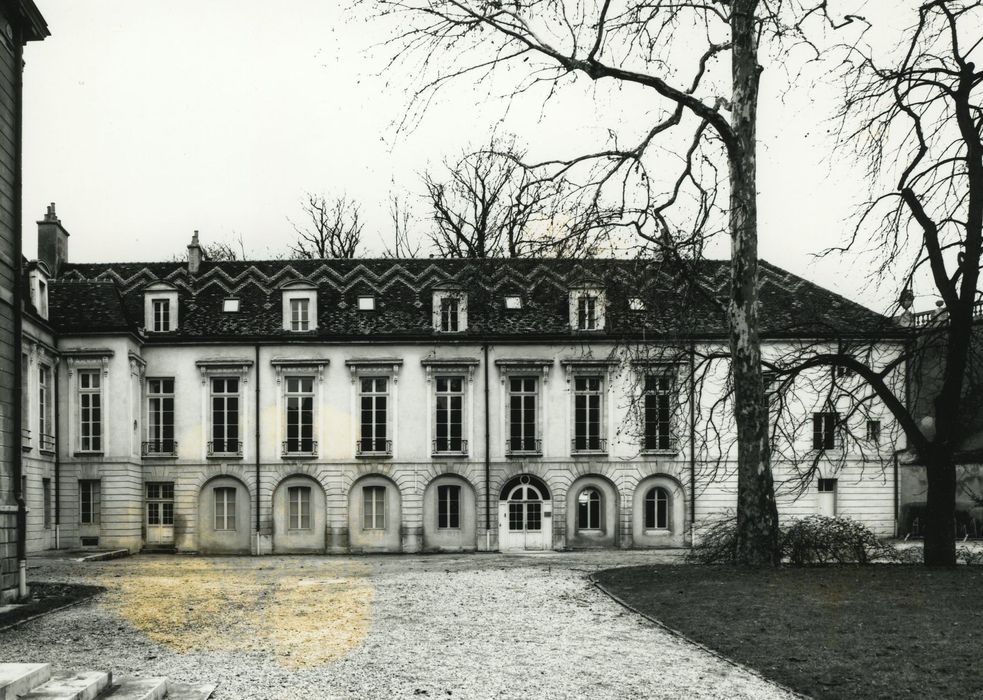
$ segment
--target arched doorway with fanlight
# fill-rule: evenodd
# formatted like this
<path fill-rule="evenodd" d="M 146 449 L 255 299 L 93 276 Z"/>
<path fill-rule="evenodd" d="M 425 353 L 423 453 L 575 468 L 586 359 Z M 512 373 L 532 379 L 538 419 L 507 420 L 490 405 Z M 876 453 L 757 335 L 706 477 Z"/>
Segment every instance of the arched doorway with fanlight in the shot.
<path fill-rule="evenodd" d="M 499 515 L 499 550 L 504 551 L 533 551 L 550 549 L 552 544 L 552 503 L 549 488 L 535 476 L 524 474 L 513 478 L 505 484 L 500 494 Z"/>

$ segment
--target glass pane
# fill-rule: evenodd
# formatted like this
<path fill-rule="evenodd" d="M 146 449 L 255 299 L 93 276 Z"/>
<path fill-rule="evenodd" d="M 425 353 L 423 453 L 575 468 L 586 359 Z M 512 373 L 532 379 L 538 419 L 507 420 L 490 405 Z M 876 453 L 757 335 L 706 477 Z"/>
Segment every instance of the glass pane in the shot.
<path fill-rule="evenodd" d="M 529 531 L 537 531 L 541 530 L 541 518 L 542 504 L 539 502 L 530 502 L 526 504 L 526 529 Z"/>

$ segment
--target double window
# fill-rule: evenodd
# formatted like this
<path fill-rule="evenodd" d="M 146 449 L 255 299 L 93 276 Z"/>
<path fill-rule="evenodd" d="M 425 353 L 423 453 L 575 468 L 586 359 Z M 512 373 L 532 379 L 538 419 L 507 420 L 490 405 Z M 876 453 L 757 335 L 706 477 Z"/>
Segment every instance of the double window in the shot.
<path fill-rule="evenodd" d="M 595 330 L 599 327 L 598 322 L 598 297 L 592 294 L 586 293 L 578 297 L 577 304 L 577 328 L 580 330 Z"/>
<path fill-rule="evenodd" d="M 51 393 L 52 389 L 52 372 L 51 367 L 45 364 L 40 364 L 39 370 L 39 449 L 53 451 L 55 447 L 54 440 L 54 427 L 52 413 L 53 406 Z"/>
<path fill-rule="evenodd" d="M 670 496 L 667 490 L 662 487 L 654 487 L 647 492 L 644 503 L 644 527 L 648 530 L 664 530 L 669 529 Z"/>
<path fill-rule="evenodd" d="M 649 374 L 644 377 L 643 407 L 643 449 L 648 451 L 669 450 L 674 449 L 674 442 L 672 432 L 672 415 L 674 403 L 674 387 L 673 374 L 667 371 L 656 374 Z"/>
<path fill-rule="evenodd" d="M 461 487 L 459 485 L 447 484 L 437 485 L 437 503 L 438 529 L 460 529 L 460 524 Z"/>
<path fill-rule="evenodd" d="M 538 436 L 538 377 L 518 376 L 509 378 L 509 434 L 507 446 L 507 453 L 541 453 L 541 442 Z"/>
<path fill-rule="evenodd" d="M 596 488 L 586 488 L 578 494 L 577 505 L 577 526 L 578 530 L 599 530 L 601 527 L 601 496 L 599 492 Z"/>
<path fill-rule="evenodd" d="M 306 298 L 294 298 L 289 300 L 290 318 L 290 331 L 306 331 L 310 330 L 310 300 Z"/>
<path fill-rule="evenodd" d="M 286 440 L 284 444 L 284 454 L 302 454 L 313 455 L 317 451 L 314 439 L 314 377 L 288 376 L 285 380 L 286 434 Z"/>
<path fill-rule="evenodd" d="M 839 445 L 837 429 L 837 425 L 839 421 L 838 413 L 834 412 L 818 412 L 813 414 L 813 438 L 812 443 L 813 449 L 823 451 L 837 449 Z"/>
<path fill-rule="evenodd" d="M 392 443 L 388 436 L 389 381 L 389 377 L 362 377 L 360 381 L 360 433 L 357 448 L 358 454 L 391 454 L 392 448 Z"/>
<path fill-rule="evenodd" d="M 100 500 L 100 484 L 99 480 L 79 480 L 79 522 L 83 525 L 95 525 L 99 524 L 101 507 Z"/>
<path fill-rule="evenodd" d="M 102 434 L 101 370 L 78 370 L 79 434 L 79 450 L 85 452 L 101 452 L 103 447 Z"/>
<path fill-rule="evenodd" d="M 363 529 L 368 530 L 384 530 L 386 527 L 386 488 L 383 486 L 363 486 Z"/>
<path fill-rule="evenodd" d="M 166 332 L 171 330 L 171 308 L 169 299 L 154 299 L 151 301 L 152 309 L 152 330 L 155 332 Z"/>
<path fill-rule="evenodd" d="M 457 332 L 459 329 L 459 300 L 455 297 L 445 297 L 440 300 L 440 330 L 447 332 Z"/>
<path fill-rule="evenodd" d="M 603 452 L 606 448 L 606 439 L 602 437 L 603 380 L 601 376 L 574 376 L 574 435 L 572 448 L 574 452 Z"/>
<path fill-rule="evenodd" d="M 464 422 L 464 390 L 465 378 L 460 376 L 436 376 L 435 381 L 435 427 L 434 454 L 446 453 L 463 454 L 467 453 L 467 444 L 463 438 Z"/>
<path fill-rule="evenodd" d="M 147 438 L 144 448 L 144 455 L 154 455 L 158 454 L 173 455 L 176 451 L 176 444 L 174 438 L 174 378 L 169 378 L 147 379 L 148 405 Z"/>
<path fill-rule="evenodd" d="M 209 444 L 209 455 L 242 455 L 242 444 L 240 440 L 240 379 L 236 377 L 212 377 L 211 382 L 211 433 L 212 439 Z"/>
<path fill-rule="evenodd" d="M 307 530 L 312 529 L 311 510 L 311 487 L 305 486 L 294 486 L 288 488 L 288 528 L 292 530 Z"/>
<path fill-rule="evenodd" d="M 146 487 L 147 525 L 170 527 L 174 526 L 174 482 L 147 482 Z"/>
<path fill-rule="evenodd" d="M 214 490 L 214 529 L 222 531 L 236 530 L 236 489 L 233 487 L 216 487 Z"/>

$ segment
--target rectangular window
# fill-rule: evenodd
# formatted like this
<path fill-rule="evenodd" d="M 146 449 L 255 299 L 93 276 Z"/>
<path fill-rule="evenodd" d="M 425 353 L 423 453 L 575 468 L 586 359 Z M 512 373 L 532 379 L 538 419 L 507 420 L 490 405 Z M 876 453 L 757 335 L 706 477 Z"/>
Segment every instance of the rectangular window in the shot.
<path fill-rule="evenodd" d="M 31 444 L 30 422 L 29 358 L 27 354 L 23 354 L 21 360 L 21 417 L 21 427 L 22 444 L 25 448 L 29 448 Z"/>
<path fill-rule="evenodd" d="M 306 331 L 310 329 L 309 305 L 309 299 L 291 299 L 289 302 L 291 318 L 290 319 L 290 329 L 293 331 Z"/>
<path fill-rule="evenodd" d="M 80 523 L 84 525 L 95 525 L 99 523 L 100 519 L 100 482 L 97 480 L 79 480 Z"/>
<path fill-rule="evenodd" d="M 371 296 L 359 296 L 358 299 L 358 306 L 359 310 L 364 311 L 371 311 L 375 310 L 375 297 Z"/>
<path fill-rule="evenodd" d="M 643 450 L 674 450 L 672 430 L 672 412 L 674 397 L 674 386 L 673 375 L 670 371 L 657 374 L 646 375 L 644 379 L 643 412 Z"/>
<path fill-rule="evenodd" d="M 363 488 L 363 529 L 385 529 L 386 525 L 385 500 L 385 487 L 381 486 L 367 486 Z"/>
<path fill-rule="evenodd" d="M 169 378 L 147 379 L 148 405 L 147 440 L 145 454 L 174 454 L 176 450 L 174 438 L 174 378 Z"/>
<path fill-rule="evenodd" d="M 170 330 L 170 300 L 166 299 L 153 299 L 152 304 L 153 332 L 165 332 Z"/>
<path fill-rule="evenodd" d="M 102 417 L 101 394 L 101 370 L 78 370 L 78 377 L 79 421 L 80 451 L 87 452 L 98 452 L 102 450 Z"/>
<path fill-rule="evenodd" d="M 434 453 L 466 453 L 463 433 L 464 377 L 438 376 L 435 380 L 435 411 L 435 434 Z"/>
<path fill-rule="evenodd" d="M 837 479 L 833 478 L 818 478 L 818 491 L 821 493 L 835 493 L 837 484 Z"/>
<path fill-rule="evenodd" d="M 312 528 L 311 521 L 311 488 L 304 486 L 288 487 L 289 522 L 288 527 L 292 530 L 308 530 Z"/>
<path fill-rule="evenodd" d="M 54 428 L 52 416 L 53 405 L 51 400 L 52 380 L 51 367 L 42 363 L 39 367 L 39 426 L 39 447 L 44 450 L 54 450 Z"/>
<path fill-rule="evenodd" d="M 242 448 L 239 432 L 240 428 L 239 423 L 240 398 L 239 393 L 239 378 L 231 377 L 214 377 L 211 381 L 211 424 L 212 440 L 210 446 L 210 454 L 240 455 Z"/>
<path fill-rule="evenodd" d="M 43 506 L 43 527 L 46 529 L 50 529 L 52 522 L 52 503 L 51 480 L 46 478 L 42 480 Z"/>
<path fill-rule="evenodd" d="M 460 528 L 460 503 L 461 487 L 457 485 L 440 485 L 437 487 L 438 509 L 438 529 L 456 529 Z"/>
<path fill-rule="evenodd" d="M 314 412 L 314 377 L 285 377 L 286 441 L 284 448 L 285 454 L 314 454 L 316 450 L 313 438 Z"/>
<path fill-rule="evenodd" d="M 881 439 L 881 420 L 872 419 L 866 421 L 866 439 L 873 444 L 879 444 Z"/>
<path fill-rule="evenodd" d="M 235 497 L 236 493 L 236 489 L 231 487 L 219 487 L 214 489 L 215 509 L 215 530 L 236 530 Z"/>
<path fill-rule="evenodd" d="M 457 332 L 459 329 L 459 300 L 454 297 L 443 297 L 440 302 L 440 312 L 441 330 L 447 332 Z"/>
<path fill-rule="evenodd" d="M 818 412 L 813 414 L 813 450 L 831 450 L 837 447 L 836 433 L 838 420 L 838 414 L 835 412 Z"/>
<path fill-rule="evenodd" d="M 174 482 L 148 482 L 146 486 L 147 504 L 147 525 L 174 526 Z"/>
<path fill-rule="evenodd" d="M 509 452 L 539 452 L 540 444 L 537 438 L 537 415 L 538 381 L 537 377 L 512 377 L 509 381 L 509 440 L 508 444 Z"/>
<path fill-rule="evenodd" d="M 598 376 L 575 376 L 574 381 L 574 428 L 573 451 L 604 451 L 606 441 L 602 437 L 602 378 Z"/>
<path fill-rule="evenodd" d="M 578 314 L 578 329 L 583 330 L 593 330 L 597 329 L 597 297 L 589 294 L 584 294 L 578 298 L 577 302 L 578 306 L 577 310 Z"/>
<path fill-rule="evenodd" d="M 48 302 L 47 287 L 44 281 L 39 280 L 38 285 L 38 304 L 37 306 L 40 317 L 47 319 L 48 315 Z"/>
<path fill-rule="evenodd" d="M 388 377 L 366 377 L 360 379 L 360 423 L 359 452 L 387 454 L 391 451 L 391 443 L 388 439 Z"/>

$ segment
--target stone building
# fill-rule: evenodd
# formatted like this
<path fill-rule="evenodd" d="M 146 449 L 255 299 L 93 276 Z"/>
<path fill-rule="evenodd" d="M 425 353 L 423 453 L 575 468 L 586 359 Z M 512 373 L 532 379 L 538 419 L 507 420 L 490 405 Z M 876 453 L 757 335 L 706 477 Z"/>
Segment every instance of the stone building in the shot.
<path fill-rule="evenodd" d="M 0 5 L 0 137 L 0 601 L 26 593 L 26 586 L 21 568 L 24 562 L 24 508 L 18 506 L 23 474 L 20 453 L 20 380 L 23 371 L 20 365 L 21 251 L 21 160 L 23 47 L 27 42 L 43 40 L 50 32 L 36 5 L 30 0 L 4 0 Z"/>
<path fill-rule="evenodd" d="M 727 364 L 710 358 L 728 342 L 718 298 L 727 293 L 727 262 L 703 262 L 697 295 L 683 295 L 684 281 L 648 260 L 349 260 L 207 261 L 195 234 L 185 262 L 76 264 L 68 259 L 68 237 L 52 206 L 39 228 L 39 260 L 28 268 L 46 290 L 47 320 L 38 310 L 33 345 L 26 352 L 33 403 L 24 408 L 38 430 L 30 445 L 31 546 L 89 546 L 242 553 L 494 550 L 680 546 L 690 542 L 701 526 L 734 506 L 736 493 L 733 435 L 719 401 L 726 388 Z M 861 519 L 883 535 L 894 534 L 895 474 L 832 438 L 823 397 L 798 394 L 803 432 L 792 439 L 816 467 L 802 483 L 793 464 L 775 463 L 784 518 L 829 511 Z M 763 263 L 761 285 L 766 352 L 778 352 L 801 336 L 863 334 L 890 321 L 800 278 Z M 885 415 L 876 452 L 889 465 L 896 432 Z M 884 356 L 897 350 L 884 340 Z"/>

